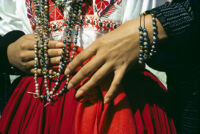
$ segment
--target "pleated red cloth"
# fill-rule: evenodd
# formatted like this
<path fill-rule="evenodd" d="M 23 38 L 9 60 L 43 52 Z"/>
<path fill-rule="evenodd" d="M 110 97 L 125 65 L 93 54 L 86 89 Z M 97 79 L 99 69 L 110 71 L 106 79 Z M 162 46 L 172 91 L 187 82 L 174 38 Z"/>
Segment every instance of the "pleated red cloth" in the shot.
<path fill-rule="evenodd" d="M 94 89 L 84 98 L 78 101 L 74 97 L 76 89 L 72 89 L 63 95 L 56 98 L 55 102 L 51 103 L 44 108 L 45 102 L 37 99 L 27 92 L 34 92 L 35 89 L 33 77 L 23 77 L 13 93 L 0 119 L 0 133 L 3 134 L 72 134 L 176 134 L 176 132 L 174 124 L 160 104 L 161 99 L 165 96 L 166 92 L 164 87 L 158 79 L 150 73 L 146 71 L 141 72 L 137 71 L 130 80 L 128 78 L 129 84 L 122 85 L 116 98 L 110 104 L 103 104 L 103 97 L 106 93 L 112 79 L 112 76 L 109 77 L 95 89 Z M 42 82 L 42 78 L 38 79 L 42 89 L 44 89 Z M 60 87 L 61 88 L 65 85 L 65 80 L 62 80 Z M 48 84 L 53 87 L 55 82 L 52 81 Z M 82 82 L 79 86 L 83 84 Z M 64 79 L 64 76 L 61 77 Z"/>

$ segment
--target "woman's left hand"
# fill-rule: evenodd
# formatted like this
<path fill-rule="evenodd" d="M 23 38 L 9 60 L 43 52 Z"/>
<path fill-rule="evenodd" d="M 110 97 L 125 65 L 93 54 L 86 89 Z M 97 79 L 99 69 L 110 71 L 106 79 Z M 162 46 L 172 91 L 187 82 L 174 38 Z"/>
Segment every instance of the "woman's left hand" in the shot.
<path fill-rule="evenodd" d="M 91 77 L 89 81 L 84 84 L 77 92 L 75 97 L 78 98 L 86 94 L 88 91 L 97 86 L 101 80 L 105 79 L 110 73 L 115 73 L 110 87 L 107 93 L 104 98 L 104 103 L 107 103 L 114 98 L 124 75 L 128 68 L 133 67 L 136 62 L 139 52 L 139 46 L 138 42 L 139 36 L 138 28 L 139 24 L 139 20 L 135 20 L 129 21 L 122 25 L 117 29 L 99 38 L 95 41 L 86 49 L 79 54 L 75 58 L 67 67 L 65 71 L 66 76 L 72 72 L 86 60 L 93 56 L 95 56 L 90 61 L 81 68 L 78 72 L 70 81 L 68 85 L 68 90 L 75 86 L 91 73 L 95 72 Z"/>

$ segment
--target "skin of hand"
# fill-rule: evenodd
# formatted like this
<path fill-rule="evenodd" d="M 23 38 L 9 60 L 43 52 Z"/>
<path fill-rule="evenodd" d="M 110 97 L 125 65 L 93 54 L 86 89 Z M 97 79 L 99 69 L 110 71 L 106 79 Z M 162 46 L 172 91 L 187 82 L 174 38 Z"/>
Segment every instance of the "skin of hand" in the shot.
<path fill-rule="evenodd" d="M 109 89 L 107 93 L 104 98 L 104 103 L 109 103 L 115 96 L 121 84 L 122 78 L 129 68 L 134 68 L 137 62 L 139 51 L 139 33 L 138 28 L 140 24 L 140 19 L 139 18 L 132 20 L 125 23 L 115 30 L 111 32 L 106 34 L 95 41 L 87 48 L 78 55 L 75 58 L 67 67 L 65 71 L 66 75 L 71 73 L 86 60 L 94 55 L 94 58 L 82 67 L 79 71 L 70 81 L 68 85 L 68 90 L 75 86 L 79 83 L 86 77 L 93 72 L 95 72 L 91 77 L 89 81 L 85 83 L 82 87 L 79 88 L 75 96 L 77 98 L 82 97 L 89 91 L 98 85 L 100 81 L 107 77 L 112 72 L 114 76 Z M 148 30 L 150 41 L 152 41 L 153 35 L 152 18 L 150 14 L 145 17 L 146 21 L 146 27 Z M 162 26 L 157 19 L 158 35 L 158 39 L 162 40 L 168 37 L 167 36 Z"/>
<path fill-rule="evenodd" d="M 34 73 L 34 57 L 35 59 L 34 52 L 34 47 L 35 39 L 33 34 L 28 34 L 23 36 L 13 43 L 9 45 L 7 51 L 8 59 L 10 63 L 11 64 L 16 67 L 20 70 L 27 73 Z M 50 40 L 48 46 L 48 53 L 50 60 L 50 65 L 58 65 L 60 61 L 60 57 L 62 53 L 62 48 L 61 50 L 62 44 L 63 43 L 56 41 L 54 41 Z"/>

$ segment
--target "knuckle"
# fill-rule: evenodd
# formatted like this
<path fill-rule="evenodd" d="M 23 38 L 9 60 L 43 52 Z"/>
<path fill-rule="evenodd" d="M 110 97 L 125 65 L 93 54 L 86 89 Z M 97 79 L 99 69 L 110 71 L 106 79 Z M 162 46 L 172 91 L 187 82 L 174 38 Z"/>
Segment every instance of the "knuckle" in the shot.
<path fill-rule="evenodd" d="M 28 69 L 28 64 L 26 63 L 22 63 L 23 68 Z"/>
<path fill-rule="evenodd" d="M 71 71 L 72 69 L 72 65 L 70 64 L 66 67 Z"/>
<path fill-rule="evenodd" d="M 23 36 L 25 39 L 29 40 L 33 40 L 34 38 L 34 34 L 27 34 Z"/>
<path fill-rule="evenodd" d="M 115 82 L 114 84 L 115 88 L 119 87 L 120 86 L 120 82 Z"/>
<path fill-rule="evenodd" d="M 101 78 L 97 76 L 92 78 L 91 77 L 91 81 L 90 79 L 91 83 L 93 83 L 94 86 L 100 79 Z"/>
<path fill-rule="evenodd" d="M 112 94 L 108 93 L 106 96 L 107 99 L 112 99 Z"/>
<path fill-rule="evenodd" d="M 52 54 L 52 50 L 50 49 L 48 49 L 48 54 L 51 55 Z"/>
<path fill-rule="evenodd" d="M 22 43 L 21 42 L 20 47 L 22 50 L 26 48 L 26 44 L 24 43 Z"/>
<path fill-rule="evenodd" d="M 76 58 L 77 60 L 76 59 L 77 63 L 79 63 L 83 62 L 83 59 L 81 55 L 82 54 L 78 55 L 77 56 Z"/>
<path fill-rule="evenodd" d="M 84 93 L 88 91 L 89 87 L 87 84 L 85 85 L 80 89 L 78 90 L 80 90 Z"/>
<path fill-rule="evenodd" d="M 56 46 L 56 45 L 55 41 L 50 40 L 48 43 L 48 47 L 51 48 L 55 48 Z"/>
<path fill-rule="evenodd" d="M 26 60 L 26 55 L 25 54 L 21 52 L 19 55 L 19 56 L 21 60 L 22 61 Z"/>
<path fill-rule="evenodd" d="M 56 58 L 50 58 L 50 63 L 52 64 L 56 63 L 57 59 L 56 61 Z"/>
<path fill-rule="evenodd" d="M 98 81 L 94 79 L 91 79 L 90 82 L 90 87 L 95 87 L 96 86 Z"/>
<path fill-rule="evenodd" d="M 85 55 L 83 51 L 82 53 L 81 53 L 76 56 L 78 58 L 76 58 L 78 63 L 80 63 L 84 62 L 84 59 Z"/>
<path fill-rule="evenodd" d="M 87 69 L 83 68 L 80 70 L 80 72 L 81 76 L 86 77 L 88 76 L 89 72 Z"/>

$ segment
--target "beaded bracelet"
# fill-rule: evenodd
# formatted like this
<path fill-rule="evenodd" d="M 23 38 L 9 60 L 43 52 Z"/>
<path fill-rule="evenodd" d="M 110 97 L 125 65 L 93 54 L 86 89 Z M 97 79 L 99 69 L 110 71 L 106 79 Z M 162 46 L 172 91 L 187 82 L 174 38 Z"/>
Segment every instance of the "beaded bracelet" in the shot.
<path fill-rule="evenodd" d="M 153 56 L 156 52 L 156 46 L 158 39 L 157 25 L 155 16 L 152 14 L 151 13 L 152 18 L 153 30 L 153 41 L 151 44 L 148 37 L 148 32 L 145 26 L 145 20 L 146 12 L 144 12 L 141 16 L 140 14 L 140 19 L 139 34 L 140 34 L 139 41 L 140 49 L 138 62 L 141 64 L 145 62 L 148 59 Z M 143 21 L 144 25 L 142 28 L 142 17 L 144 18 Z"/>
<path fill-rule="evenodd" d="M 154 14 L 151 14 L 152 16 L 153 32 L 153 40 L 150 52 L 150 56 L 153 56 L 156 52 L 156 46 L 158 39 L 158 34 L 157 25 L 156 18 Z"/>

